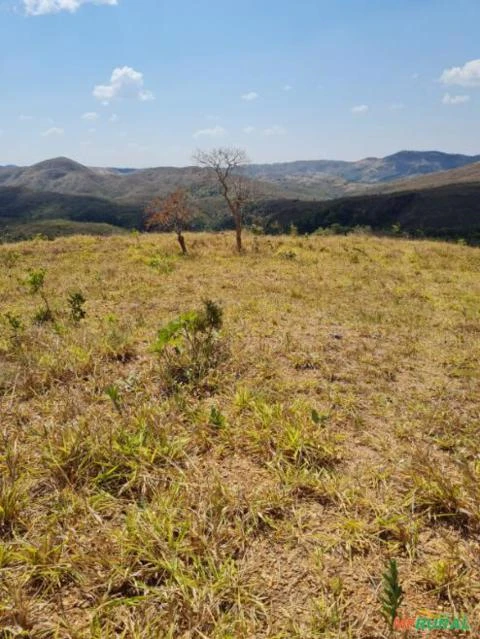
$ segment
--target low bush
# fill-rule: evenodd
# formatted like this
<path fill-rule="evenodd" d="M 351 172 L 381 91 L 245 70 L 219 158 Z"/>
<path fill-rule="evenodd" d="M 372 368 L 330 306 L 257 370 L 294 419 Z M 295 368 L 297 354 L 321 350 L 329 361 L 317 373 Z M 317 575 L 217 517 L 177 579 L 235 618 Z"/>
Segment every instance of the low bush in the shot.
<path fill-rule="evenodd" d="M 223 322 L 223 311 L 219 305 L 210 300 L 204 300 L 202 310 L 188 312 L 171 321 L 159 331 L 154 349 L 160 355 L 163 366 L 162 372 L 168 385 L 173 386 L 180 384 L 198 383 L 218 364 L 222 357 L 223 351 L 219 333 Z"/>

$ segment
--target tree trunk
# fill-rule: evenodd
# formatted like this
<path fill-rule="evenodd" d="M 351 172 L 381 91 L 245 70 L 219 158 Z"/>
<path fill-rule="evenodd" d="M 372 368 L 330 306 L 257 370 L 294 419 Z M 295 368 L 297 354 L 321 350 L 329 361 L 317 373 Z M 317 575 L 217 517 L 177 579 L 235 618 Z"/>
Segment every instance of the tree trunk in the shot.
<path fill-rule="evenodd" d="M 187 254 L 187 250 L 185 241 L 184 237 L 181 232 L 178 232 L 177 234 L 177 238 L 181 248 L 183 255 L 185 255 Z"/>
<path fill-rule="evenodd" d="M 236 239 L 236 247 L 238 252 L 241 253 L 242 251 L 242 236 L 241 238 L 242 231 L 242 227 L 241 214 L 237 212 L 235 215 L 235 219 Z"/>

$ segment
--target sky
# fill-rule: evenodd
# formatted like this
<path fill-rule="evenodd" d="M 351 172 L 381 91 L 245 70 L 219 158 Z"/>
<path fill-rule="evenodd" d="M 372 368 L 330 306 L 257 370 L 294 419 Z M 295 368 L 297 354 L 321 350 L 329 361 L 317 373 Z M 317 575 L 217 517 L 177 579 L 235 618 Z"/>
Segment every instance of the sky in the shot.
<path fill-rule="evenodd" d="M 480 83 L 480 0 L 244 0 L 236 2 L 207 0 L 0 0 L 0 163 L 25 165 L 63 155 L 91 166 L 139 167 L 191 165 L 194 149 L 233 145 L 244 148 L 253 162 L 275 162 L 314 159 L 356 160 L 373 156 L 380 157 L 405 149 L 480 154 Z"/>

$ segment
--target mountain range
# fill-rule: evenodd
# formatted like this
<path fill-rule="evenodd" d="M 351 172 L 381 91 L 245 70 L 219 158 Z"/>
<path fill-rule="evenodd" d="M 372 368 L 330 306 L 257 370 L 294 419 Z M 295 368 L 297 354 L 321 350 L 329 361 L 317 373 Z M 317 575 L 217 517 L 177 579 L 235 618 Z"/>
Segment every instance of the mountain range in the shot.
<path fill-rule="evenodd" d="M 178 187 L 189 189 L 198 206 L 198 214 L 194 228 L 224 228 L 230 220 L 217 190 L 209 180 L 205 169 L 193 166 L 181 168 L 163 167 L 145 169 L 88 167 L 62 156 L 26 167 L 0 166 L 0 234 L 21 224 L 62 219 L 85 223 L 107 223 L 117 227 L 141 227 L 145 204 L 154 196 L 164 195 Z M 358 203 L 353 207 L 371 205 L 376 211 L 381 205 L 377 195 L 397 193 L 416 192 L 415 215 L 421 217 L 422 207 L 429 209 L 428 202 L 441 202 L 442 194 L 433 192 L 448 186 L 448 195 L 443 196 L 454 208 L 456 194 L 461 197 L 467 186 L 480 186 L 480 157 L 438 152 L 402 151 L 384 158 L 368 158 L 355 162 L 320 160 L 248 165 L 246 172 L 253 181 L 260 200 L 259 210 L 268 212 L 270 221 L 275 219 L 275 209 L 285 224 L 285 210 L 293 210 L 291 201 L 303 201 L 301 220 L 313 208 L 307 203 L 320 200 L 324 203 L 314 208 L 316 212 L 312 219 L 320 220 L 318 213 L 339 205 L 345 211 L 345 201 Z M 467 200 L 476 224 L 478 204 L 474 201 L 475 188 L 469 188 Z M 418 191 L 425 191 L 425 197 L 419 198 Z M 467 204 L 463 197 L 462 206 Z"/>
<path fill-rule="evenodd" d="M 367 190 L 373 185 L 377 187 L 394 181 L 456 169 L 480 162 L 480 155 L 472 156 L 436 152 L 403 151 L 383 158 L 368 158 L 354 162 L 321 160 L 249 165 L 246 170 L 248 176 L 269 186 L 266 195 L 298 195 L 308 191 L 311 197 L 332 197 Z M 105 198 L 120 201 L 145 201 L 154 196 L 180 186 L 202 194 L 206 184 L 204 169 L 192 166 L 183 168 L 163 167 L 145 169 L 88 167 L 67 158 L 60 157 L 25 167 L 10 166 L 0 167 L 0 186 L 16 186 L 34 190 Z"/>

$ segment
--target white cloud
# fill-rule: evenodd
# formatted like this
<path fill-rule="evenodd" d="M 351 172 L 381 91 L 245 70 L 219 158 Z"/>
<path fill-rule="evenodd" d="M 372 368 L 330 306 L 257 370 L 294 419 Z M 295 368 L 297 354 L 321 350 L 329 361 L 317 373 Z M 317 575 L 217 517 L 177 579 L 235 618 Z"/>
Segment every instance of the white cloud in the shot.
<path fill-rule="evenodd" d="M 263 130 L 264 135 L 271 136 L 276 136 L 285 135 L 287 132 L 285 128 L 281 126 L 275 125 L 273 126 Z"/>
<path fill-rule="evenodd" d="M 34 119 L 33 116 L 25 115 L 21 114 L 18 119 L 21 121 L 32 121 Z"/>
<path fill-rule="evenodd" d="M 241 96 L 241 99 L 245 101 L 253 101 L 257 99 L 258 99 L 259 96 L 257 92 L 251 91 Z"/>
<path fill-rule="evenodd" d="M 416 72 L 411 75 L 412 80 L 413 79 L 416 80 L 420 78 L 420 74 Z"/>
<path fill-rule="evenodd" d="M 470 99 L 470 95 L 451 95 L 447 93 L 443 96 L 442 101 L 442 103 L 446 105 L 455 105 L 467 103 Z"/>
<path fill-rule="evenodd" d="M 205 136 L 210 137 L 220 137 L 226 135 L 226 130 L 218 125 L 212 128 L 203 129 L 196 131 L 193 135 L 194 138 L 197 138 Z"/>
<path fill-rule="evenodd" d="M 87 131 L 91 134 L 92 134 L 96 133 L 96 129 L 95 128 L 91 128 Z"/>
<path fill-rule="evenodd" d="M 243 130 L 244 133 L 249 134 L 253 133 L 255 131 L 255 127 L 251 126 L 245 126 Z"/>
<path fill-rule="evenodd" d="M 118 115 L 116 114 L 112 114 L 109 119 L 110 122 L 114 123 L 118 121 L 119 119 Z"/>
<path fill-rule="evenodd" d="M 456 85 L 466 87 L 480 87 L 480 59 L 476 59 L 468 62 L 462 67 L 454 67 L 444 70 L 440 78 L 441 82 L 447 85 Z"/>
<path fill-rule="evenodd" d="M 405 109 L 405 105 L 402 103 L 394 103 L 390 105 L 390 109 L 393 111 L 398 111 L 403 110 Z"/>
<path fill-rule="evenodd" d="M 89 112 L 85 113 L 80 117 L 84 120 L 90 121 L 94 121 L 98 119 L 99 117 L 99 115 L 95 112 Z"/>
<path fill-rule="evenodd" d="M 64 128 L 53 127 L 41 133 L 42 137 L 59 136 L 64 135 Z"/>
<path fill-rule="evenodd" d="M 118 0 L 23 0 L 23 5 L 27 15 L 36 16 L 67 11 L 73 13 L 79 9 L 83 5 L 88 3 L 93 4 L 114 6 L 118 4 Z"/>
<path fill-rule="evenodd" d="M 364 105 L 359 105 L 352 107 L 351 112 L 355 114 L 363 114 L 368 112 L 370 110 L 369 109 L 368 105 L 362 104 Z"/>
<path fill-rule="evenodd" d="M 142 90 L 139 95 L 139 99 L 142 101 L 150 101 L 155 100 L 155 97 L 152 91 L 148 90 Z"/>
<path fill-rule="evenodd" d="M 127 66 L 114 68 L 108 85 L 96 85 L 93 91 L 93 95 L 105 105 L 115 98 L 136 98 L 142 101 L 153 100 L 154 96 L 152 92 L 144 89 L 144 83 L 143 74 Z"/>
<path fill-rule="evenodd" d="M 293 87 L 291 85 L 287 84 L 285 86 L 284 84 L 283 90 L 287 92 L 291 91 L 292 89 L 293 91 Z"/>

